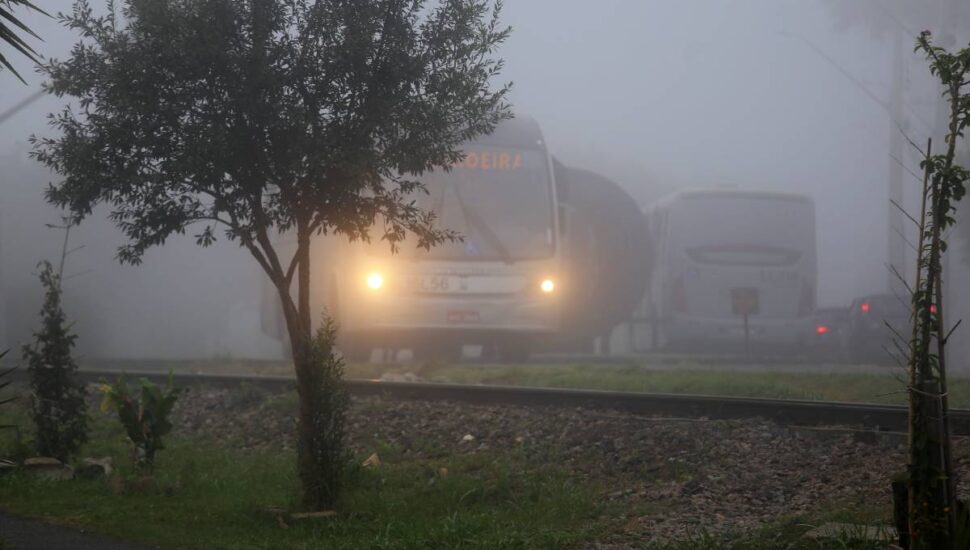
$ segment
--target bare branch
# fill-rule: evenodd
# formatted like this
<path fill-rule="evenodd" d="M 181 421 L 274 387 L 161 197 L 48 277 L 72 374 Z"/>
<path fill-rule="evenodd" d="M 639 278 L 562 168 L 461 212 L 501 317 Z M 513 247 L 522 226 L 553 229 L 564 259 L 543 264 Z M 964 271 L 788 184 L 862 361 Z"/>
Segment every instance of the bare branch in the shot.
<path fill-rule="evenodd" d="M 893 199 L 890 199 L 890 203 L 895 207 L 915 225 L 917 229 L 921 229 L 920 223 L 907 212 L 898 202 Z"/>
<path fill-rule="evenodd" d="M 899 355 L 896 358 L 897 362 L 897 366 L 904 367 L 905 363 L 901 359 L 908 359 L 909 353 L 908 349 L 903 347 L 902 343 L 896 339 L 891 340 L 891 341 Z M 884 348 L 888 353 L 888 349 Z"/>
<path fill-rule="evenodd" d="M 899 228 L 893 227 L 893 231 L 911 250 L 915 252 L 919 249 L 910 241 L 908 239 Z"/>
<path fill-rule="evenodd" d="M 902 275 L 894 265 L 890 264 L 886 264 L 887 267 L 900 283 L 904 285 L 908 292 L 912 294 L 913 291 L 906 279 Z"/>
<path fill-rule="evenodd" d="M 915 173 L 894 155 L 890 154 L 890 158 L 905 171 L 909 174 L 918 182 L 922 182 L 922 177 Z"/>
<path fill-rule="evenodd" d="M 961 323 L 962 323 L 962 319 L 959 319 L 949 331 L 943 339 L 943 343 L 946 344 L 950 337 Z"/>
<path fill-rule="evenodd" d="M 921 156 L 925 157 L 928 156 L 927 152 L 920 148 L 908 135 L 903 129 L 901 125 L 897 120 L 893 120 L 895 126 L 900 133 L 912 148 L 919 152 Z"/>
<path fill-rule="evenodd" d="M 901 341 L 906 341 L 906 339 L 890 324 L 886 321 L 884 320 L 883 322 L 886 327 L 889 328 L 892 333 Z"/>
<path fill-rule="evenodd" d="M 295 253 L 290 262 L 284 277 L 285 284 L 289 288 L 292 283 L 292 281 L 300 262 L 300 255 Z"/>

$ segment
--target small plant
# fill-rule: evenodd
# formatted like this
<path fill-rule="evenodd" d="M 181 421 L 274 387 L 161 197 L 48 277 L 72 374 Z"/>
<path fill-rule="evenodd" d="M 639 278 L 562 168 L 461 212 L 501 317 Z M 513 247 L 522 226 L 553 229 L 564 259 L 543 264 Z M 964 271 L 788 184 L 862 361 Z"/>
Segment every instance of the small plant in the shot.
<path fill-rule="evenodd" d="M 303 506 L 310 510 L 330 509 L 334 506 L 347 470 L 349 459 L 346 443 L 346 414 L 349 404 L 349 397 L 343 382 L 344 362 L 334 351 L 337 328 L 335 322 L 324 314 L 322 324 L 311 342 L 310 357 L 313 366 L 311 383 L 304 390 L 316 393 L 308 399 L 300 399 L 300 407 L 310 408 L 305 417 L 312 422 L 312 430 L 300 430 L 298 434 L 299 458 L 299 472 L 307 495 L 314 495 L 314 499 L 304 500 Z"/>
<path fill-rule="evenodd" d="M 115 384 L 102 383 L 100 390 L 104 395 L 100 407 L 103 413 L 114 407 L 134 449 L 134 459 L 137 466 L 148 469 L 153 468 L 156 451 L 164 449 L 162 438 L 171 431 L 172 425 L 169 419 L 172 410 L 179 396 L 185 388 L 174 388 L 172 382 L 171 371 L 165 389 L 143 378 L 138 380 L 141 388 L 140 395 L 136 397 L 130 390 L 123 373 Z"/>
<path fill-rule="evenodd" d="M 8 387 L 11 383 L 10 379 L 5 380 L 10 374 L 14 372 L 16 368 L 13 367 L 6 370 L 0 371 L 0 391 L 1 391 Z M 0 407 L 15 400 L 14 396 L 5 398 L 0 394 Z M 9 429 L 17 429 L 17 425 L 13 424 L 0 424 L 0 430 Z M 0 351 L 0 359 L 1 359 L 8 354 L 9 350 Z M 18 448 L 20 440 L 18 431 L 17 436 Z M 4 549 L 0 540 L 0 550 Z M 4 459 L 0 458 L 0 462 L 4 462 Z"/>
<path fill-rule="evenodd" d="M 34 334 L 34 344 L 23 346 L 23 357 L 27 363 L 31 392 L 31 411 L 36 431 L 36 449 L 38 454 L 55 458 L 64 461 L 75 454 L 87 439 L 87 418 L 84 386 L 76 379 L 77 366 L 71 355 L 77 336 L 72 334 L 61 304 L 61 275 L 55 272 L 50 262 L 41 262 L 40 280 L 47 292 L 41 313 L 43 327 Z"/>
<path fill-rule="evenodd" d="M 2 390 L 9 386 L 11 382 L 10 380 L 3 380 L 7 377 L 15 370 L 15 366 L 6 370 L 0 371 L 0 390 Z M 15 398 L 4 398 L 0 397 L 0 406 L 12 402 Z M 0 351 L 0 359 L 1 359 L 8 354 L 9 350 Z M 0 429 L 13 427 L 9 425 L 0 425 Z"/>

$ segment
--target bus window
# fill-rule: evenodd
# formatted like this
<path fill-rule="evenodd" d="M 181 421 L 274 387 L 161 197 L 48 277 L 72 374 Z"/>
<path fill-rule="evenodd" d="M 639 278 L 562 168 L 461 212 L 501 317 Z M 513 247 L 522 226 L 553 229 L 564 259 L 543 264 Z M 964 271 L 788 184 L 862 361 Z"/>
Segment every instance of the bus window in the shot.
<path fill-rule="evenodd" d="M 456 231 L 463 237 L 461 242 L 443 243 L 427 251 L 403 245 L 400 251 L 425 259 L 452 260 L 490 260 L 511 261 L 549 258 L 554 254 L 553 207 L 550 191 L 551 183 L 543 152 L 535 150 L 468 147 L 464 160 L 452 167 L 449 172 L 442 171 L 430 172 L 421 178 L 429 193 L 415 193 L 417 207 L 434 213 L 440 228 Z"/>

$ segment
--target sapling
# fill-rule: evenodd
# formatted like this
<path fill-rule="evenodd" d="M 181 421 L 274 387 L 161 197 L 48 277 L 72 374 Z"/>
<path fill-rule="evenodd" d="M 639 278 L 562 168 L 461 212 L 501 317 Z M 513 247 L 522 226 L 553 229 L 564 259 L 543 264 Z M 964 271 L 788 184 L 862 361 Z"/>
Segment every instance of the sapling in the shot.
<path fill-rule="evenodd" d="M 15 369 L 14 367 L 4 370 L 0 370 L 0 391 L 11 385 L 11 381 L 7 378 Z M 4 398 L 0 395 L 0 405 L 4 405 L 14 400 L 12 397 Z M 0 351 L 0 359 L 2 359 L 8 354 L 9 350 Z M 0 425 L 0 429 L 4 428 L 5 426 Z"/>
<path fill-rule="evenodd" d="M 930 32 L 924 31 L 918 39 L 916 50 L 924 53 L 928 59 L 931 73 L 939 79 L 949 108 L 944 153 L 933 154 L 931 139 L 923 152 L 923 199 L 918 221 L 911 217 L 919 232 L 915 278 L 911 286 L 912 331 L 908 338 L 909 442 L 909 459 L 904 484 L 893 487 L 902 546 L 914 549 L 966 548 L 968 516 L 965 507 L 958 502 L 949 433 L 946 355 L 946 344 L 953 331 L 944 326 L 943 273 L 941 260 L 948 247 L 943 237 L 954 222 L 955 205 L 965 194 L 970 172 L 955 162 L 956 144 L 970 122 L 970 94 L 964 93 L 964 87 L 970 84 L 970 47 L 952 53 L 932 44 Z"/>
<path fill-rule="evenodd" d="M 46 290 L 45 300 L 41 312 L 42 326 L 34 335 L 34 343 L 23 347 L 23 358 L 27 364 L 31 393 L 31 412 L 35 428 L 36 451 L 39 455 L 51 457 L 64 461 L 76 454 L 83 443 L 87 442 L 87 411 L 84 386 L 77 378 L 77 366 L 71 354 L 77 338 L 72 332 L 62 307 L 61 277 L 49 262 L 40 263 L 41 270 L 40 279 Z"/>
<path fill-rule="evenodd" d="M 170 432 L 172 428 L 170 417 L 173 407 L 184 388 L 173 387 L 171 372 L 167 384 L 163 389 L 144 378 L 139 379 L 140 391 L 137 395 L 130 390 L 123 373 L 114 384 L 102 383 L 99 389 L 104 394 L 100 408 L 103 413 L 112 409 L 116 411 L 129 439 L 133 446 L 134 463 L 141 468 L 148 470 L 153 469 L 157 451 L 164 449 L 162 438 Z"/>
<path fill-rule="evenodd" d="M 11 380 L 8 378 L 14 371 L 16 367 L 12 367 L 5 370 L 0 370 L 0 392 L 6 388 L 11 384 Z M 15 397 L 5 397 L 0 393 L 0 407 L 14 401 Z M 7 429 L 14 429 L 18 426 L 11 424 L 0 424 L 0 430 Z M 0 361 L 8 354 L 9 350 L 0 351 Z"/>

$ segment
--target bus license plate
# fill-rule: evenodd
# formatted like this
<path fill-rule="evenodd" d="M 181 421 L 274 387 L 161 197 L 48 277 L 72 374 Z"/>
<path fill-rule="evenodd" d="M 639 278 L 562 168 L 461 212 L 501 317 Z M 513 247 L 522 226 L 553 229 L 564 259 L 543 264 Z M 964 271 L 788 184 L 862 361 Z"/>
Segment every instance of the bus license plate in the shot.
<path fill-rule="evenodd" d="M 411 279 L 411 287 L 413 291 L 423 293 L 463 293 L 469 291 L 469 284 L 468 277 L 460 275 L 424 275 L 422 276 L 416 276 Z"/>
<path fill-rule="evenodd" d="M 480 320 L 480 316 L 478 311 L 468 310 L 455 310 L 453 311 L 448 311 L 447 318 L 449 323 L 478 323 Z"/>
<path fill-rule="evenodd" d="M 452 291 L 456 285 L 454 285 L 451 277 L 446 275 L 428 275 L 424 276 L 416 277 L 413 283 L 415 290 L 428 293 L 444 293 Z"/>

